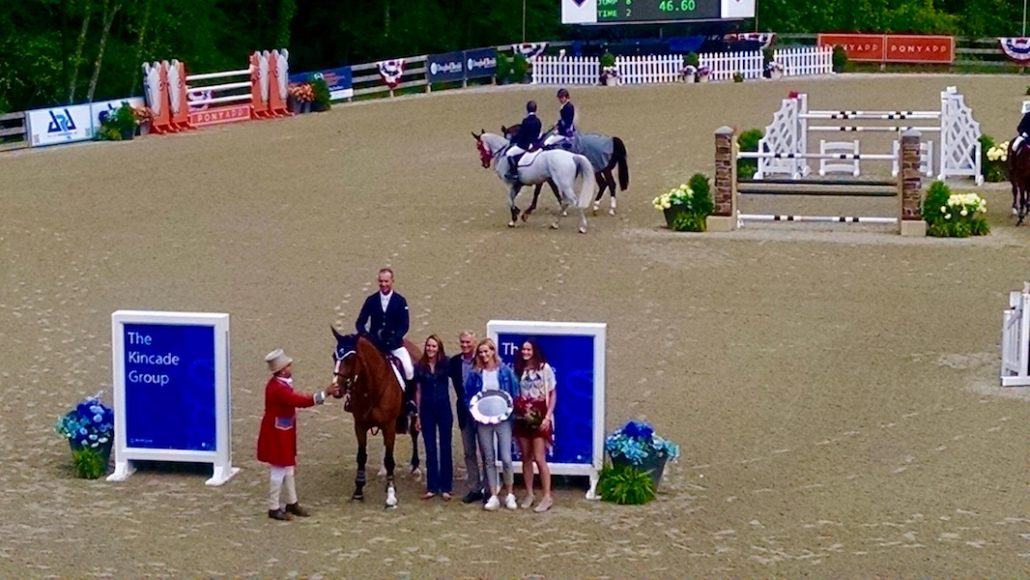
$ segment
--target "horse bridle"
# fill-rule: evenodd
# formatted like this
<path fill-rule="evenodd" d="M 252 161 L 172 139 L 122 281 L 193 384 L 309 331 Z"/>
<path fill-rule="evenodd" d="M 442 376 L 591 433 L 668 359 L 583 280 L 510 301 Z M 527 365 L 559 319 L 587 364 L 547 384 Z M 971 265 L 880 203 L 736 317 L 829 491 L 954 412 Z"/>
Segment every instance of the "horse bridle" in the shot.
<path fill-rule="evenodd" d="M 358 377 L 358 366 L 355 364 L 354 373 L 348 376 L 343 376 L 341 372 L 343 361 L 350 356 L 356 356 L 356 351 L 351 350 L 336 359 L 333 371 L 333 382 L 336 386 L 341 388 L 341 397 L 345 397 L 345 409 L 349 407 L 350 399 L 354 385 L 356 384 Z M 344 377 L 341 386 L 341 377 Z"/>

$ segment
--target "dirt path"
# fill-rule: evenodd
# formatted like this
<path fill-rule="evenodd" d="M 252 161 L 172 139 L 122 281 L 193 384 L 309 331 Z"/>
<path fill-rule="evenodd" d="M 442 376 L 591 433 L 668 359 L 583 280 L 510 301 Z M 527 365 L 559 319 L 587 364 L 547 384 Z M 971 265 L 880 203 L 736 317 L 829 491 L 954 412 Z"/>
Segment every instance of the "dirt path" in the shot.
<path fill-rule="evenodd" d="M 998 387 L 1000 311 L 1030 273 L 1030 228 L 1011 228 L 1004 188 L 986 188 L 995 234 L 976 240 L 907 240 L 874 228 L 759 226 L 728 235 L 674 235 L 663 230 L 650 198 L 699 171 L 711 174 L 714 129 L 764 127 L 788 90 L 808 90 L 812 108 L 935 109 L 944 86 L 958 84 L 986 133 L 1004 139 L 1014 128 L 1026 83 L 1018 77 L 883 76 L 785 82 L 574 89 L 584 128 L 621 136 L 631 153 L 631 189 L 620 197 L 620 215 L 592 218 L 590 235 L 578 236 L 570 219 L 558 232 L 547 230 L 552 200 L 526 226 L 509 231 L 503 190 L 493 174 L 480 168 L 469 132 L 516 121 L 526 98 L 538 99 L 545 121 L 557 114 L 552 88 L 484 89 L 338 107 L 328 114 L 202 130 L 186 135 L 0 155 L 0 338 L 7 363 L 0 372 L 4 408 L 0 431 L 0 576 L 551 576 L 673 577 L 694 576 L 1023 576 L 1030 561 L 1030 407 L 1027 390 Z M 261 356 L 280 345 L 292 352 L 299 387 L 312 389 L 329 381 L 330 323 L 350 325 L 382 265 L 397 270 L 397 286 L 412 305 L 414 339 L 438 332 L 453 352 L 460 328 L 483 329 L 489 319 L 605 321 L 608 325 L 608 429 L 631 417 L 646 418 L 683 447 L 684 458 L 667 470 L 658 502 L 635 508 L 585 501 L 580 487 L 565 486 L 550 514 L 488 513 L 460 503 L 419 502 L 420 483 L 402 478 L 398 511 L 381 509 L 381 481 L 371 483 L 367 504 L 349 504 L 355 448 L 350 421 L 338 404 L 301 413 L 299 489 L 316 517 L 283 525 L 265 517 L 266 469 L 253 458 L 265 379 Z M 122 308 L 228 312 L 232 315 L 233 449 L 241 473 L 222 489 L 205 488 L 202 474 L 144 470 L 120 485 L 73 479 L 67 445 L 51 432 L 55 418 L 80 397 L 111 386 L 110 313 Z M 850 210 L 831 200 L 808 199 L 777 213 Z"/>

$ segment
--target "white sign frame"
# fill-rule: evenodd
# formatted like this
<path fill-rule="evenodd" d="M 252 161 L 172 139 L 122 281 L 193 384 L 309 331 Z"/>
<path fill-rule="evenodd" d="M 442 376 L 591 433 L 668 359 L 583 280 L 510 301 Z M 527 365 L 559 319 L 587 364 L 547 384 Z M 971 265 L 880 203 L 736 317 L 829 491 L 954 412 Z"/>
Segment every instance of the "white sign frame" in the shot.
<path fill-rule="evenodd" d="M 1017 386 L 1030 386 L 1030 283 L 1026 283 L 1022 292 L 1016 291 L 1010 293 L 1009 302 L 1009 308 L 1003 312 L 1001 349 L 1002 351 L 1002 363 L 1000 380 L 1003 387 Z"/>
<path fill-rule="evenodd" d="M 229 358 L 229 315 L 225 313 L 209 313 L 119 310 L 112 314 L 112 360 L 115 426 L 115 470 L 106 481 L 125 481 L 135 470 L 134 461 L 165 461 L 207 463 L 213 463 L 213 476 L 204 482 L 209 486 L 221 486 L 240 471 L 231 465 L 231 383 Z M 214 328 L 214 341 L 216 425 L 215 451 L 182 450 L 161 450 L 127 447 L 125 389 L 126 384 L 124 324 L 210 326 Z"/>
<path fill-rule="evenodd" d="M 487 336 L 496 342 L 500 333 L 513 333 L 537 336 L 564 335 L 580 335 L 593 337 L 593 379 L 594 384 L 593 403 L 593 432 L 591 436 L 592 460 L 590 464 L 570 463 L 548 463 L 552 475 L 589 476 L 589 488 L 586 494 L 586 499 L 600 499 L 596 492 L 596 488 L 604 460 L 604 453 L 606 398 L 606 345 L 607 323 L 585 323 L 530 321 L 492 320 L 487 323 Z M 513 469 L 517 474 L 521 471 L 522 461 L 513 461 Z"/>

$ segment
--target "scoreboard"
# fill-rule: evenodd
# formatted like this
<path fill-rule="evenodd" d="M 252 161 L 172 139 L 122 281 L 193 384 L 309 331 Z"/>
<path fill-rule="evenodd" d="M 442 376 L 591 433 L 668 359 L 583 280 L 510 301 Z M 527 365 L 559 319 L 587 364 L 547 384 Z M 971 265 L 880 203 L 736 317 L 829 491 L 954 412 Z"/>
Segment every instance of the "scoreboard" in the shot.
<path fill-rule="evenodd" d="M 732 20 L 753 18 L 755 14 L 755 0 L 562 0 L 562 24 L 618 24 L 699 21 Z"/>

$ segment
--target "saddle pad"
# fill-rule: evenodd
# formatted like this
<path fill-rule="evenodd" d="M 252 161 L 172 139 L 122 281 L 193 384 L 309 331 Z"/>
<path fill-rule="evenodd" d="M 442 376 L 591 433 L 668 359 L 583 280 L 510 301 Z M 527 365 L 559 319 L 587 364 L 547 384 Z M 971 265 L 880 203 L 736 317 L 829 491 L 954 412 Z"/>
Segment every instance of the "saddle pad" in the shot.
<path fill-rule="evenodd" d="M 536 158 L 543 150 L 536 150 L 534 151 L 525 153 L 519 161 L 518 166 L 521 167 L 525 167 L 530 165 L 534 162 Z"/>

